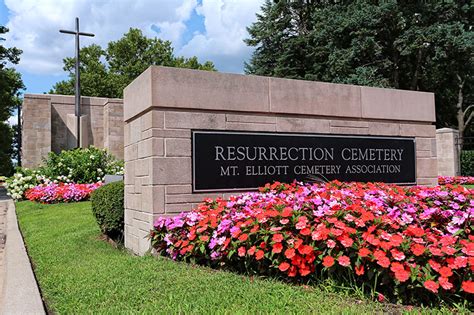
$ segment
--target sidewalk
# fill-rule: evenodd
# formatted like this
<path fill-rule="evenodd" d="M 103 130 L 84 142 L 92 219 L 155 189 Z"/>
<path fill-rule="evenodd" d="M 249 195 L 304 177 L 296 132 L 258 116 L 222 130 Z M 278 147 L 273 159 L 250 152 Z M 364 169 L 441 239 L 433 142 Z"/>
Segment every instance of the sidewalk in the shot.
<path fill-rule="evenodd" d="M 6 192 L 4 188 L 0 186 L 0 307 L 0 314 L 45 314 L 41 297 L 31 266 L 18 226 L 14 202 L 6 196 Z"/>

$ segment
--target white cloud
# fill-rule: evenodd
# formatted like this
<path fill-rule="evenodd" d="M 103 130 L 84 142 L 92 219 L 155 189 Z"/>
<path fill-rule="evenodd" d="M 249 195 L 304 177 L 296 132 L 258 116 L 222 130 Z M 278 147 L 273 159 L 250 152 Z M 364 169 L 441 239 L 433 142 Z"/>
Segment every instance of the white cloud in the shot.
<path fill-rule="evenodd" d="M 248 35 L 246 27 L 255 21 L 255 15 L 259 10 L 263 2 L 262 0 L 203 0 L 201 5 L 196 8 L 199 15 L 203 16 L 206 34 L 197 34 L 184 46 L 180 49 L 180 53 L 186 56 L 196 55 L 203 59 L 214 61 L 220 71 L 237 72 L 241 72 L 243 67 L 243 63 L 250 55 L 253 50 L 251 47 L 247 47 L 243 41 Z"/>
<path fill-rule="evenodd" d="M 81 46 L 96 43 L 105 47 L 109 41 L 118 39 L 131 27 L 142 29 L 147 36 L 155 36 L 172 41 L 176 49 L 176 53 L 191 56 L 197 55 L 201 61 L 208 60 L 214 61 L 220 71 L 241 72 L 244 59 L 248 58 L 252 50 L 241 41 L 247 36 L 246 27 L 255 20 L 255 14 L 264 0 L 203 0 L 199 3 L 195 0 L 137 0 L 133 1 L 117 0 L 88 1 L 82 0 L 72 1 L 42 0 L 5 0 L 5 4 L 11 13 L 7 26 L 10 30 L 6 44 L 20 48 L 23 52 L 18 69 L 29 73 L 54 75 L 62 73 L 62 59 L 66 56 L 72 56 L 74 52 L 74 36 L 59 33 L 59 29 L 74 29 L 74 17 L 80 17 L 81 31 L 95 33 L 95 38 L 81 37 Z M 200 33 L 188 28 L 186 23 L 195 11 L 204 19 L 205 31 Z M 186 34 L 194 34 L 186 44 L 182 41 Z M 159 35 L 155 30 L 159 27 Z"/>
<path fill-rule="evenodd" d="M 5 4 L 10 12 L 10 19 L 6 25 L 10 30 L 6 37 L 8 45 L 17 47 L 23 50 L 18 70 L 38 74 L 58 74 L 62 72 L 62 59 L 66 56 L 72 56 L 74 52 L 74 36 L 59 33 L 59 29 L 74 29 L 76 16 L 80 17 L 80 30 L 96 34 L 95 38 L 81 37 L 81 46 L 96 43 L 105 47 L 109 41 L 118 39 L 131 27 L 142 29 L 147 36 L 157 36 L 151 29 L 152 24 L 175 25 L 179 25 L 163 32 L 163 37 L 175 40 L 180 37 L 185 28 L 179 27 L 190 15 L 196 4 L 194 0 L 163 0 L 158 2 L 153 0 L 127 1 L 121 0 L 85 1 L 61 1 L 60 4 L 55 0 L 5 0 Z"/>

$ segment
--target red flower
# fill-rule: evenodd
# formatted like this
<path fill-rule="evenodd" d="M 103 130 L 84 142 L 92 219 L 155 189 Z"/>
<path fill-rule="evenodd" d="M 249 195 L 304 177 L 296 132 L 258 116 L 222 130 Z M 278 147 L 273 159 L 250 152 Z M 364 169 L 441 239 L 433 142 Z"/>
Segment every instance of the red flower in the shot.
<path fill-rule="evenodd" d="M 391 267 L 390 269 L 395 273 L 400 272 L 398 271 L 404 270 L 404 268 L 403 264 L 402 264 L 398 262 L 393 262 L 391 263 Z"/>
<path fill-rule="evenodd" d="M 474 256 L 474 242 L 468 242 L 470 243 L 465 243 L 465 247 L 463 249 L 462 247 L 462 252 L 469 256 Z"/>
<path fill-rule="evenodd" d="M 349 257 L 348 257 L 344 255 L 338 258 L 338 262 L 340 265 L 345 267 L 350 266 L 350 261 Z"/>
<path fill-rule="evenodd" d="M 453 288 L 453 284 L 449 282 L 450 281 L 446 278 L 442 277 L 441 276 L 438 280 L 439 283 L 442 288 L 446 290 L 449 290 Z"/>
<path fill-rule="evenodd" d="M 296 228 L 296 229 L 300 230 L 306 227 L 306 226 L 308 222 L 308 221 L 307 217 L 303 216 L 302 216 L 298 218 L 298 221 L 295 226 Z"/>
<path fill-rule="evenodd" d="M 301 254 L 308 255 L 312 253 L 313 251 L 313 247 L 309 245 L 303 245 L 298 248 L 299 253 Z"/>
<path fill-rule="evenodd" d="M 441 267 L 441 265 L 435 261 L 431 259 L 428 262 L 432 269 L 436 271 L 440 271 L 439 270 Z"/>
<path fill-rule="evenodd" d="M 255 255 L 257 261 L 258 260 L 259 260 L 263 258 L 264 256 L 264 251 L 262 250 L 258 250 Z"/>
<path fill-rule="evenodd" d="M 296 239 L 296 242 L 294 244 L 294 248 L 297 249 L 303 244 L 303 240 L 301 239 Z"/>
<path fill-rule="evenodd" d="M 386 256 L 385 252 L 380 250 L 375 250 L 373 254 L 374 256 L 377 260 L 381 258 L 386 257 Z"/>
<path fill-rule="evenodd" d="M 443 256 L 443 254 L 441 250 L 441 249 L 438 248 L 433 246 L 429 246 L 428 248 L 432 255 L 435 256 Z"/>
<path fill-rule="evenodd" d="M 411 250 L 415 256 L 419 256 L 423 254 L 426 249 L 423 245 L 418 244 L 414 244 L 411 246 Z"/>
<path fill-rule="evenodd" d="M 293 209 L 289 207 L 285 207 L 282 212 L 281 216 L 284 217 L 291 217 L 293 213 Z"/>
<path fill-rule="evenodd" d="M 372 252 L 369 249 L 365 248 L 361 248 L 358 253 L 360 257 L 366 257 Z"/>
<path fill-rule="evenodd" d="M 434 281 L 430 280 L 428 280 L 424 282 L 424 287 L 428 290 L 434 293 L 438 293 L 439 284 Z"/>
<path fill-rule="evenodd" d="M 421 236 L 425 235 L 425 231 L 422 228 L 410 226 L 410 228 L 409 226 L 405 232 L 408 235 L 418 237 L 423 237 Z"/>
<path fill-rule="evenodd" d="M 283 247 L 282 243 L 276 243 L 273 245 L 272 252 L 275 253 L 281 253 L 281 252 L 283 248 Z"/>
<path fill-rule="evenodd" d="M 448 246 L 443 246 L 441 249 L 441 251 L 448 255 L 452 255 L 456 253 L 456 249 L 452 248 L 454 247 Z"/>
<path fill-rule="evenodd" d="M 352 246 L 353 242 L 354 242 L 351 238 L 347 237 L 345 237 L 341 242 L 342 245 L 347 248 Z"/>
<path fill-rule="evenodd" d="M 410 276 L 410 272 L 404 269 L 395 272 L 395 276 L 398 281 L 403 282 L 407 281 L 408 280 Z"/>
<path fill-rule="evenodd" d="M 238 248 L 238 256 L 242 257 L 245 256 L 246 252 L 246 248 L 243 246 L 242 246 Z"/>
<path fill-rule="evenodd" d="M 209 240 L 209 236 L 205 235 L 201 236 L 200 235 L 199 239 L 204 242 L 208 241 Z"/>
<path fill-rule="evenodd" d="M 367 236 L 366 241 L 372 245 L 375 246 L 379 246 L 380 242 L 380 240 L 376 238 L 375 237 L 375 236 L 371 234 Z"/>
<path fill-rule="evenodd" d="M 290 248 L 286 250 L 285 253 L 285 257 L 289 259 L 293 258 L 295 255 L 295 249 L 291 248 Z"/>
<path fill-rule="evenodd" d="M 323 266 L 327 268 L 328 268 L 332 266 L 333 266 L 335 261 L 333 257 L 329 256 L 327 256 L 323 258 Z"/>
<path fill-rule="evenodd" d="M 335 228 L 331 228 L 330 230 L 330 234 L 334 235 L 335 236 L 341 236 L 343 233 L 343 231 L 339 229 Z"/>
<path fill-rule="evenodd" d="M 381 266 L 385 268 L 388 268 L 390 265 L 390 260 L 385 256 L 377 260 L 377 264 L 379 264 Z"/>
<path fill-rule="evenodd" d="M 393 249 L 389 252 L 391 252 L 392 256 L 395 260 L 400 261 L 404 259 L 405 259 L 405 257 L 404 253 L 399 251 L 395 249 Z"/>
<path fill-rule="evenodd" d="M 244 234 L 240 235 L 238 239 L 240 240 L 238 241 L 245 242 L 248 238 L 248 234 Z"/>
<path fill-rule="evenodd" d="M 403 241 L 403 237 L 401 235 L 395 234 L 390 237 L 390 242 L 391 242 L 393 246 L 397 247 L 400 246 Z"/>
<path fill-rule="evenodd" d="M 383 302 L 385 300 L 385 296 L 383 294 L 379 293 L 378 296 L 378 298 L 377 298 L 379 302 Z"/>
<path fill-rule="evenodd" d="M 290 271 L 289 269 L 288 276 L 291 277 L 295 277 L 297 274 L 297 268 L 295 266 L 291 266 Z"/>
<path fill-rule="evenodd" d="M 250 231 L 252 233 L 256 233 L 259 229 L 260 228 L 259 225 L 255 225 Z"/>
<path fill-rule="evenodd" d="M 282 242 L 284 239 L 283 235 L 279 233 L 278 234 L 274 234 L 272 238 L 272 241 L 275 242 Z"/>
<path fill-rule="evenodd" d="M 247 254 L 251 256 L 254 255 L 254 254 L 256 250 L 256 246 L 252 246 L 247 252 Z"/>
<path fill-rule="evenodd" d="M 305 266 L 301 266 L 299 272 L 301 276 L 305 276 L 309 274 L 311 271 L 311 269 L 309 267 Z"/>
<path fill-rule="evenodd" d="M 324 227 L 320 229 L 318 228 L 314 231 L 313 231 L 312 235 L 312 239 L 315 240 L 326 240 L 328 237 L 329 233 L 329 229 L 328 229 Z"/>
<path fill-rule="evenodd" d="M 474 294 L 474 282 L 469 280 L 467 281 L 463 281 L 462 284 L 462 288 L 465 292 L 469 293 Z"/>
<path fill-rule="evenodd" d="M 308 228 L 303 228 L 300 232 L 300 234 L 305 235 L 309 235 L 311 234 L 311 230 Z"/>
<path fill-rule="evenodd" d="M 453 275 L 453 273 L 451 269 L 452 268 L 447 267 L 443 267 L 439 269 L 439 272 L 442 277 L 447 278 L 448 278 Z"/>
<path fill-rule="evenodd" d="M 279 266 L 279 270 L 283 272 L 289 269 L 290 265 L 290 264 L 286 262 L 282 262 Z"/>
<path fill-rule="evenodd" d="M 356 275 L 361 276 L 359 275 L 363 275 L 365 271 L 364 270 L 364 266 L 362 265 L 358 266 L 355 266 L 355 271 Z"/>
<path fill-rule="evenodd" d="M 459 256 L 454 259 L 454 263 L 452 267 L 450 268 L 457 269 L 463 268 L 467 266 L 468 258 L 463 256 Z"/>

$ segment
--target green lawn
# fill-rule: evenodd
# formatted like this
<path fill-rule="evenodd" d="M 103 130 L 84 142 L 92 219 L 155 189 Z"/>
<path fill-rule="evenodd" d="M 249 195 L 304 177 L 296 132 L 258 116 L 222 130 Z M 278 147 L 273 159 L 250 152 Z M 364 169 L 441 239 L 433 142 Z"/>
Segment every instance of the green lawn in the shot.
<path fill-rule="evenodd" d="M 53 205 L 41 205 L 29 202 L 17 203 L 17 210 L 20 224 L 42 293 L 50 310 L 56 313 L 158 313 L 225 313 L 229 314 L 238 313 L 254 314 L 259 313 L 348 313 L 401 312 L 399 307 L 372 302 L 342 292 L 336 293 L 327 292 L 331 287 L 304 287 L 282 283 L 276 280 L 254 279 L 240 275 L 174 262 L 167 259 L 148 256 L 138 257 L 131 255 L 124 250 L 118 250 L 100 239 L 100 234 L 91 212 L 89 202 Z"/>
<path fill-rule="evenodd" d="M 464 185 L 464 187 L 472 189 L 474 189 L 474 185 Z"/>

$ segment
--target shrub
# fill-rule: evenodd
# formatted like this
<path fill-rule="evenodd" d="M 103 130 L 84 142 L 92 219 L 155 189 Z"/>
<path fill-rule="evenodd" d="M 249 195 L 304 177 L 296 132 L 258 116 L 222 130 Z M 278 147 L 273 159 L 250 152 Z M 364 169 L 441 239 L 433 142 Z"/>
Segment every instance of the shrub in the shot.
<path fill-rule="evenodd" d="M 50 182 L 47 184 L 42 184 L 34 187 L 26 191 L 25 194 L 27 200 L 50 204 L 52 203 L 67 202 L 74 202 L 88 200 L 92 192 L 103 184 L 100 182 L 92 184 L 57 183 Z"/>
<path fill-rule="evenodd" d="M 96 218 L 98 224 L 102 232 L 103 233 L 112 239 L 119 241 L 123 241 L 124 217 L 124 184 L 122 180 L 118 182 L 113 182 L 97 189 L 92 195 L 92 210 Z"/>
<path fill-rule="evenodd" d="M 63 182 L 86 183 L 93 183 L 102 181 L 105 174 L 123 174 L 123 162 L 117 160 L 104 149 L 100 149 L 92 146 L 85 149 L 81 148 L 65 151 L 58 154 L 50 152 L 44 161 L 44 165 L 42 169 L 43 174 L 52 180 L 57 180 Z"/>
<path fill-rule="evenodd" d="M 463 150 L 465 151 L 461 151 L 460 161 L 461 165 L 461 174 L 464 176 L 474 176 L 474 150 Z"/>
<path fill-rule="evenodd" d="M 174 259 L 190 260 L 216 267 L 225 267 L 254 274 L 268 275 L 304 281 L 332 278 L 350 287 L 357 286 L 374 297 L 378 291 L 390 300 L 410 303 L 439 301 L 440 298 L 469 300 L 474 292 L 473 274 L 474 268 L 474 192 L 461 186 L 413 187 L 403 187 L 378 183 L 361 184 L 355 183 L 345 184 L 336 181 L 326 184 L 303 185 L 294 183 L 290 185 L 277 183 L 261 188 L 260 192 L 242 194 L 226 200 L 205 200 L 196 210 L 171 218 L 158 218 L 150 235 L 153 247 L 159 252 Z"/>
<path fill-rule="evenodd" d="M 11 177 L 6 180 L 5 186 L 7 190 L 7 194 L 12 197 L 15 201 L 22 200 L 26 191 L 30 189 L 43 182 L 44 182 L 45 178 L 41 175 L 39 171 L 29 169 L 25 168 L 17 168 L 15 174 Z"/>

